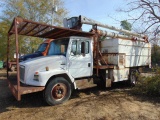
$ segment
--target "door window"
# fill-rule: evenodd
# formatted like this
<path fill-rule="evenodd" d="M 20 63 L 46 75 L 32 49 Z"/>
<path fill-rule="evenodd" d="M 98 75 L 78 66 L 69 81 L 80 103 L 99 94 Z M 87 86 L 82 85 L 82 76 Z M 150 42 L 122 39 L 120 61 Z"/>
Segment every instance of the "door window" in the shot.
<path fill-rule="evenodd" d="M 89 41 L 75 40 L 73 42 L 72 40 L 71 54 L 72 55 L 81 55 L 82 54 L 81 52 L 82 50 L 81 51 L 82 46 L 82 42 L 84 42 L 85 46 L 85 54 L 88 54 L 89 52 Z"/>
<path fill-rule="evenodd" d="M 77 41 L 76 40 L 72 42 L 71 55 L 76 55 L 77 53 Z"/>
<path fill-rule="evenodd" d="M 89 52 L 89 41 L 86 41 L 85 44 L 85 54 L 88 54 Z"/>

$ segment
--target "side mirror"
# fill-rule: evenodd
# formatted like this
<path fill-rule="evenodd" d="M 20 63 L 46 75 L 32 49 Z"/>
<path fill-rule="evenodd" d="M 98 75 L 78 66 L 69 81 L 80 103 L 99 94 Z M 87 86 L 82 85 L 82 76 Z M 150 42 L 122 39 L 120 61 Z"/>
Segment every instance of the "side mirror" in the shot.
<path fill-rule="evenodd" d="M 85 55 L 85 42 L 82 42 L 81 45 L 81 53 L 84 57 Z"/>

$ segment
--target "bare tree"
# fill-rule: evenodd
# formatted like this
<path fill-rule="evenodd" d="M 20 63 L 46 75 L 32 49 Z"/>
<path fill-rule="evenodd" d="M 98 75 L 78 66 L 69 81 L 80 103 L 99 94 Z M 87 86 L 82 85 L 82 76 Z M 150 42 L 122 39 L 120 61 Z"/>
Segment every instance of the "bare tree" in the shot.
<path fill-rule="evenodd" d="M 131 18 L 132 19 L 129 19 L 133 21 L 133 25 L 135 25 L 137 23 L 141 23 L 141 33 L 145 33 L 149 34 L 149 32 L 152 36 L 157 37 L 160 33 L 160 0 L 135 0 L 131 2 L 129 1 L 127 10 L 122 10 L 120 11 L 127 12 L 128 14 Z"/>
<path fill-rule="evenodd" d="M 135 32 L 148 35 L 149 39 L 149 40 L 152 44 L 152 62 L 154 63 L 158 63 L 160 60 L 160 56 L 159 58 L 160 52 L 160 46 L 159 48 L 160 42 L 160 0 L 128 0 L 127 8 L 125 10 L 124 8 L 119 11 L 124 12 L 128 14 L 130 19 L 127 19 L 132 23 L 132 27 Z"/>

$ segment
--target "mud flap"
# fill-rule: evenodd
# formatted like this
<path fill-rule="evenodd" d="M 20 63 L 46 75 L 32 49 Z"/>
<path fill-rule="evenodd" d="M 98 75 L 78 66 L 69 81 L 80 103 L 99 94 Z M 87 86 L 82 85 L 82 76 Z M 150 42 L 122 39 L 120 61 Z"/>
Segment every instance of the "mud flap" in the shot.
<path fill-rule="evenodd" d="M 106 87 L 111 87 L 111 82 L 112 84 L 111 80 L 112 79 L 106 79 Z"/>

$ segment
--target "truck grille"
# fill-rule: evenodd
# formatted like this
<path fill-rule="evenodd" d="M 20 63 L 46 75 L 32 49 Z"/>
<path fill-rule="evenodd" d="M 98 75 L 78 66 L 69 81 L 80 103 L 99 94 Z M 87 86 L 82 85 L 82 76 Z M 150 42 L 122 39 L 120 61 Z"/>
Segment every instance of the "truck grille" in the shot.
<path fill-rule="evenodd" d="M 25 69 L 25 67 L 24 66 L 20 66 L 20 77 L 21 81 L 24 81 Z"/>

